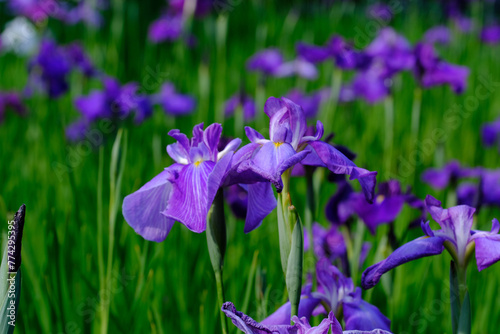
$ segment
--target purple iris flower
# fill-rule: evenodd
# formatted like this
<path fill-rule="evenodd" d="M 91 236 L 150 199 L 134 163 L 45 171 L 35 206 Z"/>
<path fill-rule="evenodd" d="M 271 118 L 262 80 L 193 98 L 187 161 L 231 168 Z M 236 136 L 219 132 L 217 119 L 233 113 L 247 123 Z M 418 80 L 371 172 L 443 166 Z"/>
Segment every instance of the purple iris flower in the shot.
<path fill-rule="evenodd" d="M 150 40 L 154 43 L 160 43 L 166 41 L 172 41 L 176 40 L 181 36 L 183 29 L 184 22 L 183 19 L 182 14 L 172 14 L 168 13 L 163 15 L 158 19 L 151 24 L 149 28 L 148 36 Z"/>
<path fill-rule="evenodd" d="M 60 5 L 56 0 L 10 0 L 8 4 L 11 10 L 17 15 L 21 15 L 26 17 L 35 22 L 45 21 L 49 16 L 53 17 L 58 18 L 62 17 L 65 13 L 63 9 Z"/>
<path fill-rule="evenodd" d="M 318 261 L 316 268 L 316 272 L 318 283 L 318 292 L 313 292 L 310 296 L 321 300 L 322 304 L 319 308 L 318 312 L 324 311 L 323 305 L 337 314 L 342 309 L 347 330 L 365 330 L 367 331 L 377 329 L 390 330 L 390 320 L 379 311 L 378 308 L 361 299 L 361 292 L 359 288 L 355 288 L 351 279 L 343 275 L 335 266 L 331 265 L 327 259 L 324 258 Z"/>
<path fill-rule="evenodd" d="M 75 7 L 66 10 L 61 19 L 68 24 L 73 25 L 82 22 L 89 26 L 98 27 L 102 26 L 103 20 L 102 16 L 99 11 L 95 5 L 89 3 L 89 1 L 80 1 Z"/>
<path fill-rule="evenodd" d="M 491 231 L 480 231 L 472 230 L 474 208 L 466 205 L 461 205 L 445 209 L 441 208 L 441 202 L 429 195 L 425 199 L 426 209 L 440 226 L 441 230 L 431 230 L 429 222 L 422 222 L 422 226 L 425 236 L 416 239 L 398 248 L 386 259 L 366 269 L 362 276 L 362 285 L 364 289 L 369 289 L 376 285 L 383 274 L 396 267 L 409 261 L 428 256 L 441 254 L 446 247 L 456 264 L 464 269 L 475 247 L 476 264 L 480 272 L 500 260 L 500 223 L 494 218 Z"/>
<path fill-rule="evenodd" d="M 327 47 L 310 44 L 299 42 L 296 46 L 296 51 L 298 55 L 309 62 L 314 64 L 323 62 L 330 59 L 331 55 Z"/>
<path fill-rule="evenodd" d="M 277 77 L 287 77 L 295 75 L 311 80 L 316 78 L 318 74 L 316 68 L 313 63 L 309 61 L 305 58 L 300 56 L 296 59 L 291 61 L 285 62 L 282 54 L 278 49 L 270 48 L 261 51 L 253 55 L 247 62 L 247 69 L 251 71 L 259 71 L 266 75 Z"/>
<path fill-rule="evenodd" d="M 310 119 L 315 118 L 318 113 L 320 107 L 323 102 L 329 98 L 330 92 L 330 88 L 324 88 L 319 90 L 308 95 L 297 89 L 293 89 L 285 96 L 289 99 L 298 105 L 302 107 L 306 117 L 306 119 Z"/>
<path fill-rule="evenodd" d="M 380 184 L 378 188 L 378 192 L 373 203 L 371 204 L 367 202 L 362 194 L 358 193 L 351 193 L 346 205 L 350 206 L 351 210 L 362 219 L 372 234 L 375 234 L 377 227 L 382 224 L 387 224 L 393 222 L 402 210 L 405 203 L 416 209 L 420 209 L 423 215 L 424 207 L 423 202 L 410 193 L 410 188 L 403 194 L 400 183 L 394 179 Z"/>
<path fill-rule="evenodd" d="M 313 80 L 317 78 L 318 72 L 314 64 L 301 57 L 299 57 L 294 60 L 287 62 L 283 63 L 274 70 L 272 74 L 275 77 L 281 78 L 284 77 L 288 77 L 296 75 L 309 80 Z"/>
<path fill-rule="evenodd" d="M 306 136 L 307 125 L 305 115 L 301 107 L 287 98 L 277 98 L 271 97 L 266 102 L 264 109 L 265 113 L 270 117 L 270 139 L 266 139 L 257 131 L 249 127 L 244 128 L 251 143 L 244 147 L 251 152 L 251 158 L 240 165 L 237 170 L 241 173 L 252 172 L 274 184 L 280 193 L 283 186 L 281 175 L 290 168 L 299 163 L 312 166 L 326 167 L 335 174 L 349 174 L 351 179 L 358 179 L 361 185 L 367 200 L 372 201 L 377 172 L 371 172 L 358 167 L 343 154 L 331 145 L 320 140 L 323 135 L 323 126 L 321 122 L 317 122 L 315 136 Z"/>
<path fill-rule="evenodd" d="M 483 125 L 482 130 L 482 137 L 484 145 L 489 147 L 492 146 L 497 145 L 500 151 L 500 118 L 493 122 Z"/>
<path fill-rule="evenodd" d="M 371 57 L 365 53 L 354 49 L 351 44 L 347 43 L 341 36 L 335 35 L 329 40 L 327 47 L 331 56 L 335 61 L 336 66 L 342 70 L 363 69 L 368 68 L 371 62 Z"/>
<path fill-rule="evenodd" d="M 270 49 L 266 49 L 256 53 L 248 60 L 246 65 L 248 70 L 253 71 L 259 71 L 267 75 L 274 75 L 275 71 L 284 63 L 283 56 L 281 52 L 277 49 L 271 48 Z"/>
<path fill-rule="evenodd" d="M 141 122 L 146 118 L 152 115 L 152 106 L 148 99 L 144 96 L 137 93 L 137 83 L 131 83 L 121 86 L 119 82 L 115 79 L 110 77 L 105 77 L 103 80 L 104 90 L 94 90 L 88 95 L 77 98 L 74 102 L 76 109 L 90 122 L 104 118 L 116 118 L 123 119 L 130 115 L 134 110 L 136 114 L 135 119 L 137 123 Z"/>
<path fill-rule="evenodd" d="M 167 236 L 174 222 L 178 221 L 194 232 L 200 233 L 206 230 L 206 217 L 211 205 L 231 163 L 234 152 L 241 143 L 241 139 L 233 139 L 220 153 L 217 148 L 223 127 L 219 124 L 212 124 L 203 130 L 203 123 L 193 127 L 193 136 L 190 140 L 178 130 L 171 130 L 168 134 L 178 141 L 167 146 L 167 152 L 175 162 L 135 192 L 125 197 L 122 208 L 124 217 L 130 226 L 145 239 L 158 242 L 163 241 Z"/>
<path fill-rule="evenodd" d="M 332 263 L 338 259 L 344 261 L 347 254 L 347 250 L 344 238 L 342 234 L 336 226 L 332 226 L 328 229 L 324 228 L 321 224 L 315 222 L 312 226 L 312 231 L 313 249 L 317 258 L 328 258 Z M 310 247 L 309 243 L 309 239 L 307 236 L 307 230 L 304 230 L 304 250 L 308 251 Z"/>
<path fill-rule="evenodd" d="M 483 28 L 480 34 L 480 37 L 483 42 L 487 44 L 498 44 L 500 41 L 500 25 L 492 25 Z"/>
<path fill-rule="evenodd" d="M 481 170 L 476 168 L 466 168 L 462 167 L 458 161 L 451 161 L 444 166 L 444 167 L 440 169 L 432 168 L 427 169 L 422 175 L 422 181 L 430 185 L 436 189 L 443 189 L 451 185 L 456 185 L 459 179 L 464 178 L 475 177 L 480 176 Z"/>
<path fill-rule="evenodd" d="M 225 106 L 225 116 L 232 116 L 235 112 L 239 105 L 242 107 L 243 115 L 245 121 L 251 121 L 255 116 L 257 107 L 256 109 L 255 101 L 249 96 L 243 93 L 239 93 L 234 95 L 226 101 Z"/>
<path fill-rule="evenodd" d="M 63 48 L 58 46 L 54 41 L 45 38 L 41 43 L 39 54 L 29 62 L 30 82 L 40 81 L 45 91 L 47 91 L 50 97 L 55 98 L 59 97 L 68 90 L 67 76 L 71 70 L 71 62 Z"/>
<path fill-rule="evenodd" d="M 0 92 L 0 123 L 2 123 L 4 119 L 6 109 L 9 108 L 16 112 L 18 114 L 22 116 L 26 115 L 26 109 L 21 99 L 19 94 L 15 92 Z"/>
<path fill-rule="evenodd" d="M 68 90 L 68 75 L 73 69 L 77 69 L 84 73 L 88 77 L 93 76 L 96 72 L 93 65 L 79 44 L 75 43 L 65 46 L 59 46 L 53 40 L 47 39 L 42 40 L 39 52 L 30 62 L 28 68 L 30 74 L 28 86 L 26 87 L 28 93 L 37 88 L 41 88 L 48 93 L 50 97 L 55 98 L 59 97 Z"/>
<path fill-rule="evenodd" d="M 438 44 L 447 45 L 450 43 L 451 37 L 451 32 L 449 28 L 445 26 L 440 25 L 435 27 L 428 29 L 424 35 L 423 40 L 423 41 L 430 44 Z"/>
<path fill-rule="evenodd" d="M 344 179 L 338 183 L 338 187 L 336 193 L 331 197 L 326 206 L 325 211 L 327 219 L 334 225 L 340 225 L 346 223 L 348 220 L 354 213 L 352 206 L 350 204 L 350 199 L 352 194 L 354 194 L 354 191 L 351 185 Z"/>
<path fill-rule="evenodd" d="M 66 51 L 69 58 L 74 67 L 78 68 L 85 76 L 90 77 L 94 76 L 97 72 L 97 71 L 90 59 L 85 52 L 81 45 L 75 42 L 70 44 L 66 46 Z"/>
<path fill-rule="evenodd" d="M 439 85 L 448 84 L 452 88 L 455 93 L 459 94 L 465 91 L 467 85 L 467 81 L 469 73 L 469 69 L 465 66 L 461 66 L 448 63 L 439 58 L 432 44 L 424 43 L 419 43 L 415 48 L 416 64 L 414 72 L 420 83 L 424 88 L 428 88 Z"/>
<path fill-rule="evenodd" d="M 168 82 L 163 84 L 159 92 L 152 97 L 152 101 L 154 104 L 158 104 L 162 107 L 166 114 L 175 116 L 182 115 L 186 115 L 192 113 L 196 107 L 196 100 L 192 96 L 188 95 L 181 94 L 176 91 L 175 87 L 172 83 Z"/>
<path fill-rule="evenodd" d="M 476 184 L 467 182 L 460 184 L 457 188 L 457 200 L 458 204 L 463 204 L 476 207 L 479 211 L 480 207 L 484 205 L 491 206 L 500 206 L 500 170 L 496 170 L 480 169 L 479 182 Z"/>
<path fill-rule="evenodd" d="M 91 125 L 91 123 L 85 117 L 81 117 L 81 118 L 75 121 L 66 127 L 65 132 L 66 138 L 71 142 L 77 142 L 83 139 L 86 135 L 90 129 Z"/>
<path fill-rule="evenodd" d="M 383 77 L 390 77 L 396 73 L 405 70 L 409 70 L 413 68 L 415 63 L 415 56 L 414 56 L 411 44 L 401 35 L 397 34 L 395 30 L 391 28 L 384 28 L 379 33 L 377 37 L 366 48 L 364 52 L 375 60 L 372 61 L 381 61 L 383 64 L 382 68 L 387 72 L 380 74 Z"/>
<path fill-rule="evenodd" d="M 472 32 L 475 28 L 474 22 L 470 18 L 460 15 L 456 15 L 452 17 L 454 24 L 458 29 L 460 31 L 464 33 L 468 33 Z"/>
<path fill-rule="evenodd" d="M 215 0 L 196 0 L 195 3 L 196 4 L 195 9 L 195 16 L 200 17 L 204 16 L 208 14 L 215 4 Z M 169 8 L 172 12 L 177 13 L 181 13 L 184 11 L 185 5 L 185 0 L 169 0 Z"/>
<path fill-rule="evenodd" d="M 353 94 L 355 98 L 360 98 L 371 104 L 374 104 L 382 100 L 390 94 L 388 71 L 383 62 L 376 61 L 367 69 L 362 71 L 358 71 L 350 85 L 351 94 Z M 341 92 L 343 101 L 346 102 L 350 99 L 345 97 L 346 92 Z"/>
<path fill-rule="evenodd" d="M 240 219 L 244 219 L 247 215 L 248 199 L 248 193 L 247 189 L 245 189 L 244 185 L 234 184 L 234 185 L 227 187 L 224 192 L 225 198 L 231 210 L 236 217 Z"/>
<path fill-rule="evenodd" d="M 370 334 L 390 334 L 390 332 L 378 329 L 371 331 L 364 331 L 352 330 L 343 331 L 340 324 L 331 311 L 328 316 L 329 317 L 323 319 L 321 323 L 315 327 L 311 327 L 306 317 L 299 318 L 295 315 L 292 319 L 295 325 L 285 324 L 267 324 L 259 323 L 250 317 L 236 310 L 235 306 L 231 302 L 227 302 L 222 305 L 222 310 L 232 321 L 235 326 L 246 334 L 326 334 L 331 332 L 333 334 Z"/>

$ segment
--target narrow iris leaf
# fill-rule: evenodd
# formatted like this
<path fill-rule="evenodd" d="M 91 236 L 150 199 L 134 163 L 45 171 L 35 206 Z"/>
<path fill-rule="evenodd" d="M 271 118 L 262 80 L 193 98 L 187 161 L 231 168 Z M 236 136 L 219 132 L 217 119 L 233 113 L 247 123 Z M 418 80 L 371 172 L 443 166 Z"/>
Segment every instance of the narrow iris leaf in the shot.
<path fill-rule="evenodd" d="M 450 301 L 451 305 L 452 323 L 452 333 L 456 334 L 457 332 L 460 316 L 460 311 L 461 307 L 460 306 L 459 289 L 457 272 L 455 263 L 452 260 L 450 263 Z"/>
<path fill-rule="evenodd" d="M 292 305 L 292 313 L 293 311 L 293 306 L 297 304 L 297 311 L 300 300 L 302 280 L 303 254 L 303 229 L 301 220 L 293 206 L 290 210 L 291 212 L 291 217 L 295 217 L 295 223 L 293 228 L 290 253 L 288 258 L 288 262 L 286 274 L 286 283 L 290 301 Z"/>
<path fill-rule="evenodd" d="M 467 290 L 462 304 L 458 326 L 458 334 L 470 334 L 471 332 L 471 314 L 470 299 L 468 291 Z"/>

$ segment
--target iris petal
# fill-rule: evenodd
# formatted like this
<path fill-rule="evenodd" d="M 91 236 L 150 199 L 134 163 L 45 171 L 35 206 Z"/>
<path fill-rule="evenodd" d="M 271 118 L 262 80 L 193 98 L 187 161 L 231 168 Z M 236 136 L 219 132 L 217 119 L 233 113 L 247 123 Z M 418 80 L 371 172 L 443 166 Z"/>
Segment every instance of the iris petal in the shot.
<path fill-rule="evenodd" d="M 182 168 L 177 176 L 172 182 L 172 193 L 166 209 L 161 213 L 171 219 L 178 221 L 183 224 L 192 231 L 198 233 L 205 231 L 206 227 L 206 216 L 208 212 L 208 188 L 207 183 L 210 172 L 213 170 L 215 163 L 210 161 L 204 161 L 198 165 L 192 164 L 187 165 Z"/>
<path fill-rule="evenodd" d="M 276 207 L 277 203 L 271 184 L 267 182 L 261 182 L 248 185 L 248 203 L 247 216 L 246 216 L 244 232 L 247 233 L 251 232 L 261 224 L 263 219 Z"/>
<path fill-rule="evenodd" d="M 397 249 L 386 259 L 368 268 L 363 272 L 361 281 L 363 289 L 367 289 L 371 288 L 377 284 L 383 274 L 400 265 L 416 259 L 433 255 L 441 254 L 444 249 L 443 243 L 446 239 L 439 237 L 422 237 L 409 242 Z"/>
<path fill-rule="evenodd" d="M 361 185 L 364 194 L 367 200 L 371 203 L 374 197 L 374 190 L 376 183 L 376 178 L 377 172 L 372 172 L 358 167 L 342 153 L 329 144 L 319 141 L 314 141 L 309 143 L 309 145 L 312 149 L 312 153 L 307 156 L 302 162 L 302 164 L 307 165 L 327 167 L 331 171 L 336 174 L 346 174 L 350 175 L 350 179 L 358 179 Z"/>
<path fill-rule="evenodd" d="M 165 239 L 175 221 L 161 214 L 161 209 L 165 207 L 172 191 L 172 186 L 168 178 L 173 169 L 180 167 L 179 165 L 173 165 L 156 176 L 137 191 L 125 197 L 122 207 L 124 217 L 128 224 L 139 234 L 146 239 L 152 241 L 160 242 Z"/>

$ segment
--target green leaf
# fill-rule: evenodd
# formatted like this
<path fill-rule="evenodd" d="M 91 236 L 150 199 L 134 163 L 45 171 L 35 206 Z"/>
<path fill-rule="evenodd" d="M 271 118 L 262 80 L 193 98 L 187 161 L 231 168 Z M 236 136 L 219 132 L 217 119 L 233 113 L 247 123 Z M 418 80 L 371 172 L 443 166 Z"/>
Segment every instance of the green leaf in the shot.
<path fill-rule="evenodd" d="M 456 334 L 457 332 L 460 316 L 460 305 L 459 288 L 457 272 L 455 263 L 452 260 L 450 263 L 450 302 L 451 306 L 452 328 L 452 333 Z"/>
<path fill-rule="evenodd" d="M 288 261 L 286 276 L 286 283 L 290 301 L 292 306 L 292 315 L 298 315 L 298 307 L 300 300 L 302 280 L 303 260 L 303 251 L 304 247 L 303 242 L 303 229 L 301 219 L 296 213 L 295 208 L 292 207 L 290 210 L 292 214 L 291 217 L 295 217 L 295 225 L 292 233 L 291 248 Z"/>
<path fill-rule="evenodd" d="M 283 209 L 284 205 L 283 203 L 284 197 L 281 192 L 278 195 L 277 214 L 279 237 L 280 253 L 283 272 L 286 276 L 287 270 L 288 260 L 290 252 L 291 244 L 290 245 L 291 239 L 288 230 L 289 230 L 288 223 L 286 220 L 285 213 Z"/>
<path fill-rule="evenodd" d="M 460 316 L 458 324 L 458 334 L 470 334 L 471 332 L 471 314 L 470 299 L 468 291 L 467 290 L 462 304 L 462 305 L 460 313 Z"/>
<path fill-rule="evenodd" d="M 6 293 L 2 297 L 2 303 L 0 317 L 0 332 L 9 334 L 14 333 L 15 325 L 17 320 L 18 314 L 18 310 L 19 302 L 21 291 L 21 268 L 19 268 L 18 272 L 10 278 L 6 279 L 2 278 L 2 287 L 5 283 L 7 285 L 7 289 Z M 3 271 L 2 274 L 3 277 Z"/>

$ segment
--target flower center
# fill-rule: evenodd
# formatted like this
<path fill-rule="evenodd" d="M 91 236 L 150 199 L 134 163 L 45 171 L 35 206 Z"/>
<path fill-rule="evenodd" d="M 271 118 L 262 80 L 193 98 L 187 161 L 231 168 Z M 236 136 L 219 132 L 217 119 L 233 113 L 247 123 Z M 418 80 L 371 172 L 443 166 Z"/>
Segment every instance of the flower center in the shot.
<path fill-rule="evenodd" d="M 194 162 L 194 164 L 197 168 L 202 162 L 202 160 L 198 160 Z"/>
<path fill-rule="evenodd" d="M 283 143 L 284 142 L 275 142 L 274 144 L 276 148 L 280 147 Z"/>

